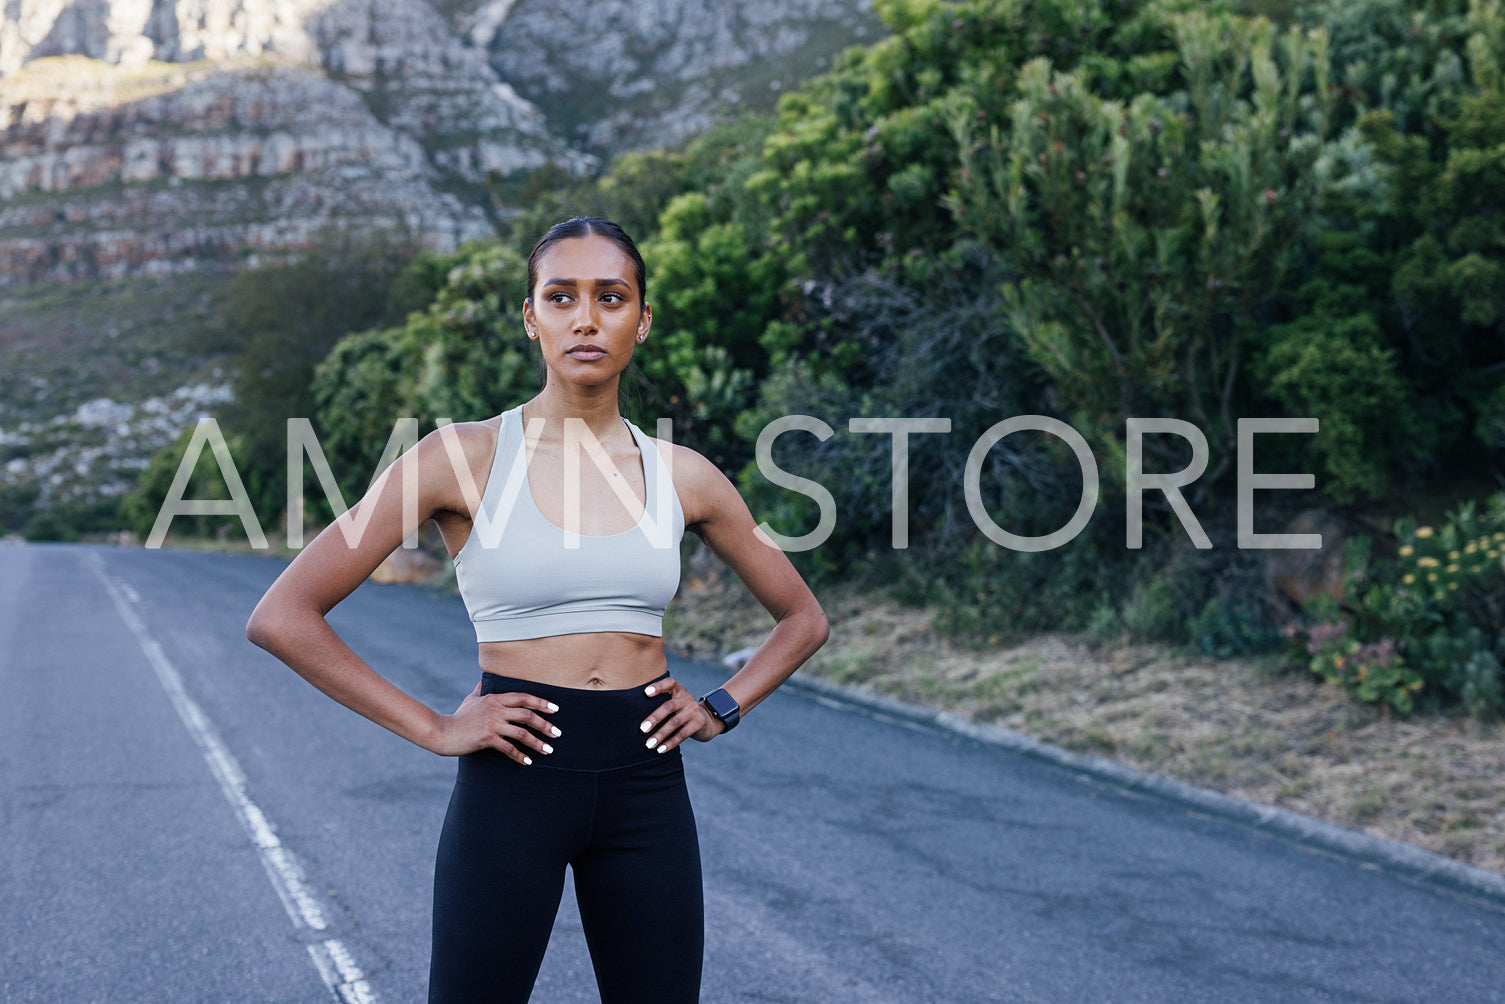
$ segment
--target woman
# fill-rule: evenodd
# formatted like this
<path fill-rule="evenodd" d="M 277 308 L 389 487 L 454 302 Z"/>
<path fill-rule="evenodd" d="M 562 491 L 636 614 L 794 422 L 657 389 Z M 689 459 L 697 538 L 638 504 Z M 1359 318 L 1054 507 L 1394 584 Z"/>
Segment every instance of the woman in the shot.
<path fill-rule="evenodd" d="M 430 1001 L 527 1001 L 538 972 L 570 865 L 602 1000 L 671 1003 L 698 1000 L 704 936 L 699 850 L 678 747 L 689 737 L 705 743 L 735 725 L 824 643 L 829 629 L 822 609 L 786 556 L 761 534 L 731 481 L 696 451 L 647 436 L 618 413 L 618 380 L 652 325 L 643 261 L 632 241 L 615 223 L 580 217 L 552 227 L 530 254 L 523 322 L 547 366 L 546 385 L 533 399 L 490 419 L 437 429 L 392 465 L 342 521 L 370 520 L 352 547 L 336 522 L 300 553 L 261 599 L 247 624 L 247 636 L 338 702 L 429 751 L 461 758 L 436 860 Z M 426 519 L 433 519 L 456 566 L 459 585 L 476 630 L 482 680 L 451 715 L 439 714 L 384 679 L 337 637 L 324 616 Z M 668 673 L 660 620 L 679 580 L 679 538 L 694 530 L 778 621 L 766 641 L 723 687 L 698 699 Z M 404 474 L 416 466 L 418 510 L 404 514 Z"/>

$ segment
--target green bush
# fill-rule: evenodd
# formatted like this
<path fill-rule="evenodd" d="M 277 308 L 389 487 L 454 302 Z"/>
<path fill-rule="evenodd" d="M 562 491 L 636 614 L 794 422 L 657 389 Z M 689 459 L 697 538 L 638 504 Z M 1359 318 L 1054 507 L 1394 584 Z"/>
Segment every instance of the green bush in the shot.
<path fill-rule="evenodd" d="M 1134 585 L 1121 611 L 1123 622 L 1130 631 L 1141 637 L 1184 645 L 1189 639 L 1189 629 L 1202 607 L 1204 587 L 1189 562 L 1175 560 Z"/>
<path fill-rule="evenodd" d="M 1352 537 L 1345 550 L 1344 601 L 1321 595 L 1305 604 L 1307 623 L 1290 627 L 1286 637 L 1308 658 L 1312 669 L 1367 701 L 1384 700 L 1403 712 L 1412 709 L 1411 694 L 1421 691 L 1461 703 L 1472 714 L 1505 710 L 1501 664 L 1505 639 L 1505 492 L 1490 497 L 1482 512 L 1474 500 L 1466 501 L 1448 514 L 1440 526 L 1420 525 L 1410 516 L 1395 521 L 1396 560 L 1375 560 L 1371 554 L 1372 542 L 1367 536 Z"/>
<path fill-rule="evenodd" d="M 217 337 L 236 352 L 233 404 L 220 417 L 227 433 L 242 440 L 241 474 L 258 510 L 276 512 L 285 500 L 287 419 L 312 416 L 315 405 L 312 387 L 316 367 L 346 333 L 400 322 L 408 309 L 432 287 L 420 270 L 403 279 L 403 274 L 419 252 L 414 238 L 401 232 L 335 229 L 321 232 L 310 247 L 294 260 L 240 273 L 227 287 Z"/>
<path fill-rule="evenodd" d="M 1341 686 L 1360 699 L 1369 703 L 1386 702 L 1401 712 L 1409 712 L 1414 708 L 1413 693 L 1421 689 L 1425 682 L 1416 671 L 1407 665 L 1396 640 L 1387 636 L 1371 642 L 1364 642 L 1350 633 L 1348 624 L 1341 620 L 1318 623 L 1302 632 L 1301 643 L 1309 657 L 1308 666 L 1330 683 Z"/>
<path fill-rule="evenodd" d="M 52 541 L 73 542 L 79 539 L 79 532 L 64 515 L 52 509 L 44 509 L 34 513 L 27 521 L 22 530 L 22 536 L 29 541 Z"/>
<path fill-rule="evenodd" d="M 117 521 L 144 540 L 149 536 L 179 468 L 195 430 L 191 427 L 186 429 L 171 443 L 158 450 L 138 477 L 135 487 L 119 501 L 117 513 Z M 183 491 L 183 499 L 226 500 L 231 494 L 212 450 L 207 443 L 198 456 L 193 473 Z M 175 516 L 168 532 L 181 536 L 210 537 L 228 535 L 244 536 L 245 528 L 235 516 Z M 232 462 L 244 478 L 246 466 L 246 449 L 244 440 L 230 433 L 224 437 Z M 271 513 L 258 509 L 257 514 L 264 529 Z M 255 502 L 255 489 L 248 480 L 246 488 Z"/>
<path fill-rule="evenodd" d="M 1278 647 L 1281 639 L 1279 633 L 1260 619 L 1256 611 L 1246 604 L 1236 604 L 1231 608 L 1219 597 L 1209 598 L 1190 626 L 1191 641 L 1203 652 L 1215 658 L 1226 658 L 1268 651 Z"/>
<path fill-rule="evenodd" d="M 417 418 L 420 436 L 433 428 L 435 420 L 474 421 L 520 403 L 540 387 L 538 351 L 523 332 L 519 308 L 525 294 L 525 262 L 506 245 L 490 241 L 468 244 L 449 256 L 422 256 L 416 266 L 424 274 L 442 275 L 442 286 L 425 309 L 409 314 L 404 325 L 348 334 L 337 343 L 315 370 L 310 392 L 317 407 L 316 433 L 348 504 L 363 495 L 397 418 Z M 316 513 L 323 518 L 331 516 L 321 494 Z"/>
<path fill-rule="evenodd" d="M 908 578 L 928 577 L 928 594 L 937 611 L 933 624 L 936 633 L 964 645 L 978 646 L 1022 638 L 1036 632 L 1052 630 L 1087 631 L 1110 592 L 1110 583 L 1124 578 L 1124 569 L 1104 561 L 1107 550 L 1098 530 L 1090 526 L 1078 538 L 1050 552 L 1016 552 L 979 537 L 957 559 L 939 568 L 914 559 L 904 568 Z"/>

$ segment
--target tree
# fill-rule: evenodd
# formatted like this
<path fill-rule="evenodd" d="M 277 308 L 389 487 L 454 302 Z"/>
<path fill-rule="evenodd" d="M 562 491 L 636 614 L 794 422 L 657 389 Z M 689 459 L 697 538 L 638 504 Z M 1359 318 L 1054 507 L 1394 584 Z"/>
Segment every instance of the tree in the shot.
<path fill-rule="evenodd" d="M 1010 326 L 1060 394 L 1077 430 L 1120 449 L 1125 417 L 1168 415 L 1193 421 L 1208 436 L 1212 461 L 1202 483 L 1213 485 L 1231 466 L 1236 418 L 1248 397 L 1241 370 L 1259 349 L 1262 331 L 1290 281 L 1293 258 L 1324 193 L 1313 166 L 1330 134 L 1333 98 L 1327 84 L 1326 36 L 1292 29 L 1277 42 L 1269 23 L 1196 12 L 1172 16 L 1179 87 L 1165 94 L 1142 92 L 1126 103 L 1094 93 L 1088 73 L 1059 71 L 1045 58 L 1033 59 L 1019 71 L 1018 93 L 1005 121 L 980 129 L 975 104 L 958 98 L 949 114 L 961 157 L 955 187 L 945 200 L 959 224 L 995 250 L 1014 274 L 1005 291 Z M 1184 452 L 1151 438 L 1145 448 L 1175 462 Z"/>
<path fill-rule="evenodd" d="M 258 512 L 278 512 L 285 497 L 286 419 L 311 416 L 315 405 L 310 389 L 316 366 L 345 334 L 391 323 L 410 307 L 414 287 L 398 286 L 402 296 L 394 298 L 388 291 L 418 251 L 409 237 L 385 231 L 370 233 L 324 231 L 308 250 L 294 260 L 241 273 L 233 282 L 226 299 L 222 329 L 226 341 L 238 350 L 234 379 L 235 405 L 224 417 L 226 429 L 243 443 L 245 465 L 241 471 Z"/>
<path fill-rule="evenodd" d="M 536 350 L 523 331 L 519 312 L 524 295 L 526 264 L 518 254 L 498 241 L 473 242 L 450 255 L 423 259 L 422 268 L 444 274 L 443 286 L 427 308 L 409 315 L 405 325 L 352 333 L 339 341 L 316 369 L 312 389 L 318 417 L 315 427 L 332 469 L 348 500 L 363 493 L 397 418 L 416 417 L 422 430 L 432 428 L 436 420 L 469 421 L 487 417 L 514 405 L 543 386 Z"/>

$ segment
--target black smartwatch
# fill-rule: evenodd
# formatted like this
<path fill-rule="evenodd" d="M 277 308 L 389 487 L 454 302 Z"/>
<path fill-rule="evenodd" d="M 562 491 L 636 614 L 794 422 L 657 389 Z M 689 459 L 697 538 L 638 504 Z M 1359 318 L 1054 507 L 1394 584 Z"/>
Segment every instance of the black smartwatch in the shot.
<path fill-rule="evenodd" d="M 701 702 L 712 715 L 724 724 L 724 731 L 729 731 L 737 725 L 740 718 L 740 707 L 734 698 L 724 689 L 718 689 L 701 698 Z"/>

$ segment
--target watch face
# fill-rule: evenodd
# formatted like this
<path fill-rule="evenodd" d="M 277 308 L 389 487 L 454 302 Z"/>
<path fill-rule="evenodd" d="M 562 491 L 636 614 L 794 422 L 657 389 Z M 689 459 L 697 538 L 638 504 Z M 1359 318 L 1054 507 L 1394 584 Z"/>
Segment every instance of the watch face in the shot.
<path fill-rule="evenodd" d="M 708 695 L 705 699 L 712 712 L 719 718 L 724 720 L 738 712 L 738 706 L 733 698 L 723 690 L 718 690 Z"/>

